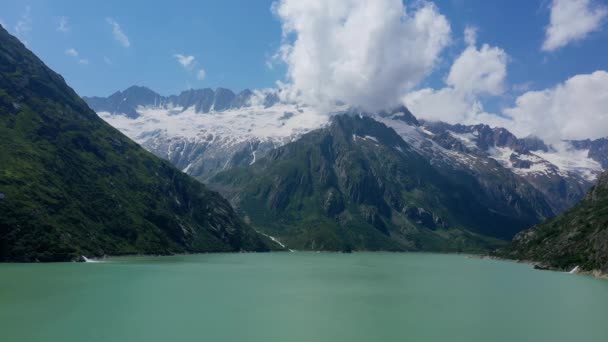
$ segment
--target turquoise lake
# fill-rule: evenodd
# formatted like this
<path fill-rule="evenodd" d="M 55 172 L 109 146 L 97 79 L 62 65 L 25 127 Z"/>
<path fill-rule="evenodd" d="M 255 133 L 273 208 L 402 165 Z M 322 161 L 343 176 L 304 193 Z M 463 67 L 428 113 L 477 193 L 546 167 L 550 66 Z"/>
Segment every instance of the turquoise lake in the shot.
<path fill-rule="evenodd" d="M 608 341 L 608 281 L 585 276 L 534 270 L 530 265 L 465 257 L 461 255 L 378 253 L 297 253 L 217 254 L 162 257 L 136 257 L 112 258 L 100 263 L 0 264 L 0 340 L 20 342 L 35 341 L 291 341 L 552 341 Z"/>

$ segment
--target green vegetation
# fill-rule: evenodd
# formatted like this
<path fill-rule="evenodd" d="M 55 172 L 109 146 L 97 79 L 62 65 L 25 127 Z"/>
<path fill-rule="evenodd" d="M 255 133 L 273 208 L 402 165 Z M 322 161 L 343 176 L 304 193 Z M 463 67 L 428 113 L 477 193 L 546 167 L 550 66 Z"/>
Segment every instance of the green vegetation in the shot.
<path fill-rule="evenodd" d="M 541 263 L 541 267 L 568 270 L 578 266 L 585 270 L 599 270 L 608 274 L 608 173 L 604 173 L 599 179 L 597 185 L 591 190 L 583 201 L 573 208 L 556 218 L 552 219 L 519 234 L 515 237 L 512 244 L 505 248 L 496 252 L 498 256 L 515 259 L 537 261 Z"/>
<path fill-rule="evenodd" d="M 267 250 L 266 244 L 257 234 L 239 219 L 227 201 L 167 163 L 150 154 L 99 118 L 58 75 L 48 68 L 16 39 L 0 27 L 0 261 L 57 261 L 74 260 L 81 255 L 96 256 L 107 254 L 164 254 L 184 252 Z"/>
<path fill-rule="evenodd" d="M 274 150 L 251 166 L 224 171 L 211 179 L 210 185 L 230 199 L 255 228 L 277 237 L 291 248 L 315 250 L 363 250 L 481 252 L 502 245 L 518 231 L 538 222 L 533 210 L 528 210 L 523 202 L 518 204 L 521 210 L 517 215 L 501 213 L 499 206 L 491 206 L 498 201 L 489 198 L 486 191 L 468 174 L 444 176 L 399 137 L 393 130 L 370 118 L 350 115 L 335 116 L 328 127 L 306 134 L 299 140 Z"/>

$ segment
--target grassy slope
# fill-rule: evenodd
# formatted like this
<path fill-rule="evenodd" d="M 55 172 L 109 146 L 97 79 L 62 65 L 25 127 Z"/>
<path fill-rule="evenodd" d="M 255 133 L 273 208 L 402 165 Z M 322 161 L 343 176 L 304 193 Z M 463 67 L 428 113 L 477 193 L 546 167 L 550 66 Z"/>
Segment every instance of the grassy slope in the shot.
<path fill-rule="evenodd" d="M 71 260 L 82 254 L 91 255 L 137 253 L 154 253 L 262 250 L 267 248 L 259 236 L 238 218 L 227 201 L 178 170 L 144 150 L 99 118 L 58 75 L 48 68 L 16 39 L 0 27 L 0 194 L 0 251 L 0 260 L 43 261 Z"/>
<path fill-rule="evenodd" d="M 553 219 L 547 221 L 517 235 L 511 245 L 504 249 L 497 252 L 499 256 L 515 259 L 538 261 L 545 267 L 566 270 L 579 266 L 588 271 L 599 270 L 608 274 L 608 173 L 604 173 L 600 178 L 597 185 L 592 189 L 583 201 L 565 213 Z"/>
<path fill-rule="evenodd" d="M 292 248 L 338 250 L 343 249 L 382 250 L 478 251 L 501 244 L 499 240 L 481 235 L 512 236 L 508 230 L 518 223 L 511 218 L 499 216 L 478 203 L 467 189 L 455 185 L 437 172 L 427 161 L 413 151 L 394 131 L 369 118 L 338 116 L 330 127 L 304 135 L 301 139 L 271 152 L 267 157 L 248 167 L 229 170 L 214 177 L 211 184 L 234 201 L 254 226 L 259 229 L 279 237 Z M 411 213 L 422 207 L 429 215 L 425 217 Z M 378 143 L 370 139 L 353 138 L 353 134 L 361 137 L 368 135 L 378 138 Z"/>

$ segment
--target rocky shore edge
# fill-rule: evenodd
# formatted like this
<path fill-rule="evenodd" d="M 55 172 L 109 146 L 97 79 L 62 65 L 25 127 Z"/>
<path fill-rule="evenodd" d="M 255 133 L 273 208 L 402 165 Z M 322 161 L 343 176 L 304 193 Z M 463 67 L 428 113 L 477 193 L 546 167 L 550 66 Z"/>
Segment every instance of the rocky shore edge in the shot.
<path fill-rule="evenodd" d="M 510 259 L 496 256 L 492 255 L 477 255 L 478 258 L 483 259 L 512 262 L 526 264 L 528 264 L 534 267 L 534 269 L 541 270 L 559 272 L 570 273 L 579 275 L 583 275 L 592 276 L 596 278 L 601 279 L 608 280 L 608 273 L 601 270 L 585 270 L 577 266 L 574 269 L 570 270 L 555 267 L 536 261 L 532 260 L 514 259 Z"/>

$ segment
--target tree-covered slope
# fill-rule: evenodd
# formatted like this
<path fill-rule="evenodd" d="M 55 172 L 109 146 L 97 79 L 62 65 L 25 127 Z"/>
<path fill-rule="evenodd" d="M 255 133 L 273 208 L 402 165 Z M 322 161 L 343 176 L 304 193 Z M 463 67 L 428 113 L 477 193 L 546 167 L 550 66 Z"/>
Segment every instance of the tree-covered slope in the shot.
<path fill-rule="evenodd" d="M 479 186 L 465 175 L 457 181 L 444 176 L 391 129 L 371 118 L 352 115 L 335 116 L 329 126 L 306 134 L 296 141 L 271 151 L 266 157 L 247 167 L 236 168 L 219 174 L 212 179 L 210 184 L 232 200 L 256 228 L 278 237 L 289 247 L 299 249 L 316 249 L 477 251 L 499 243 L 498 238 L 509 239 L 518 231 L 538 222 L 540 218 L 526 201 L 520 201 L 521 210 L 518 215 L 505 214 L 488 204 Z"/>
<path fill-rule="evenodd" d="M 599 179 L 597 184 L 578 205 L 563 214 L 516 235 L 511 245 L 497 253 L 500 256 L 515 259 L 535 261 L 540 263 L 541 267 L 564 270 L 568 270 L 578 266 L 587 271 L 598 270 L 604 273 L 608 273 L 608 172 L 605 172 Z"/>
<path fill-rule="evenodd" d="M 261 237 L 240 220 L 226 200 L 165 162 L 147 152 L 100 119 L 57 74 L 48 68 L 16 39 L 0 27 L 0 261 L 55 261 L 72 260 L 82 255 L 92 256 L 133 253 L 162 254 L 180 252 L 263 250 L 267 248 Z"/>

